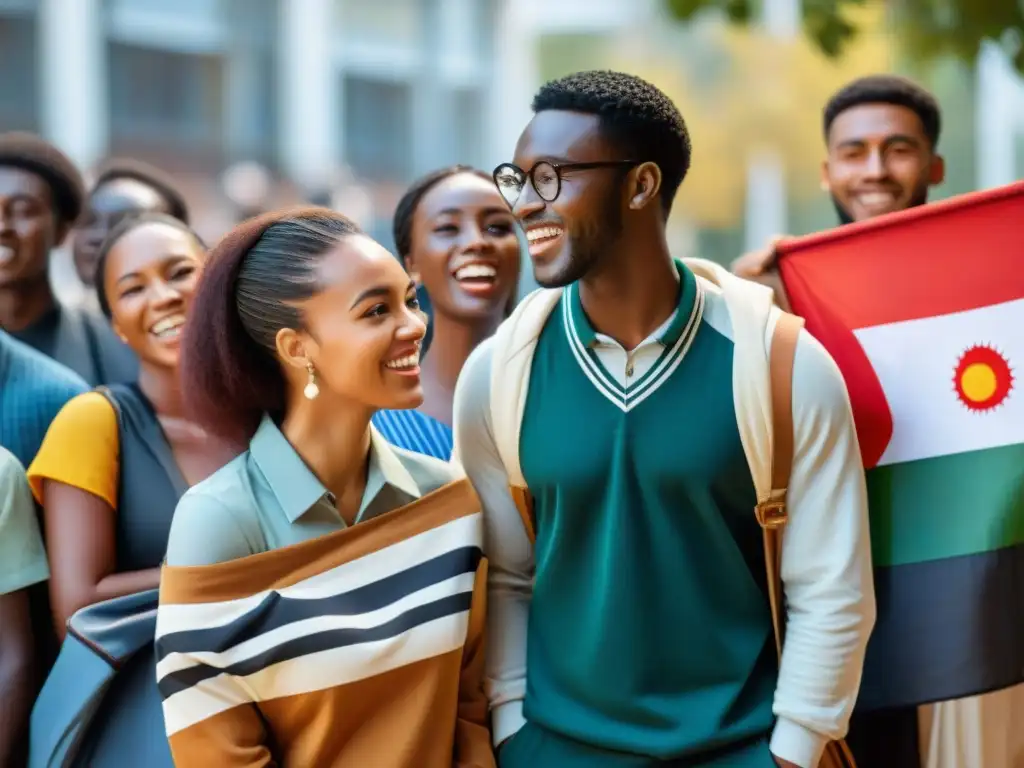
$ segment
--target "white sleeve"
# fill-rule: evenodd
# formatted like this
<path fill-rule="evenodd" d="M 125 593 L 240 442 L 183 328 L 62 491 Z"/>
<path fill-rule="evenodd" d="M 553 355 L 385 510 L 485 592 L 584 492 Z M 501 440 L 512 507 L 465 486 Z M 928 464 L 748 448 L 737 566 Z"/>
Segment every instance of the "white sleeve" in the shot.
<path fill-rule="evenodd" d="M 771 741 L 771 750 L 779 757 L 806 768 L 817 766 L 827 740 L 844 737 L 859 689 L 866 646 L 876 618 L 865 479 L 847 391 L 838 367 L 820 344 L 805 331 L 800 334 L 794 362 L 793 405 L 795 439 L 794 463 L 787 497 L 789 517 L 782 542 L 782 573 L 787 609 L 785 642 L 773 708 L 778 719 Z"/>
<path fill-rule="evenodd" d="M 522 712 L 526 688 L 526 652 L 528 615 L 532 595 L 534 566 L 533 553 L 524 525 L 509 491 L 507 474 L 498 453 L 493 434 L 490 406 L 492 344 L 489 339 L 475 349 L 463 367 L 454 395 L 454 456 L 462 465 L 482 504 L 485 523 L 485 553 L 489 560 L 486 690 L 492 714 L 493 741 L 498 745 L 519 730 L 525 722 Z"/>

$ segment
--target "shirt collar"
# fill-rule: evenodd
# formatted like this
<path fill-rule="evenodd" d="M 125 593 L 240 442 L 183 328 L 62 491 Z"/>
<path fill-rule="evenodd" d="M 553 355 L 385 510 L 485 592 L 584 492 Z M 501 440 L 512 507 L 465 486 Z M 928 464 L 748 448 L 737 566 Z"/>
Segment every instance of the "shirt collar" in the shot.
<path fill-rule="evenodd" d="M 264 476 L 273 494 L 289 522 L 294 523 L 321 499 L 325 499 L 333 505 L 336 500 L 304 462 L 271 418 L 265 415 L 249 446 L 250 454 Z M 356 520 L 361 518 L 366 509 L 385 486 L 390 486 L 413 499 L 421 495 L 420 489 L 393 449 L 381 435 L 371 426 L 370 460 L 366 485 Z"/>
<path fill-rule="evenodd" d="M 368 507 L 385 486 L 389 486 L 407 497 L 406 502 L 419 498 L 422 494 L 420 489 L 412 475 L 401 461 L 394 449 L 380 433 L 371 425 L 371 441 L 369 466 L 366 484 L 356 521 L 361 520 Z"/>
<path fill-rule="evenodd" d="M 676 309 L 667 321 L 655 331 L 655 336 L 663 346 L 672 346 L 680 337 L 688 323 L 697 299 L 698 284 L 695 275 L 680 261 L 676 260 L 675 264 L 679 277 L 679 295 Z M 580 342 L 589 349 L 598 341 L 598 334 L 591 324 L 582 306 L 578 283 L 573 283 L 568 289 L 569 310 L 571 314 L 575 333 Z"/>

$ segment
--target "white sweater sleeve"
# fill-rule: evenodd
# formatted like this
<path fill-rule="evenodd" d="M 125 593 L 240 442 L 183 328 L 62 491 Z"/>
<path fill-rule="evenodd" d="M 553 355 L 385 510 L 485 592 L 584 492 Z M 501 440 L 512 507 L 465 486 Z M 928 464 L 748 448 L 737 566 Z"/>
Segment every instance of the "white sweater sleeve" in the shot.
<path fill-rule="evenodd" d="M 527 624 L 533 585 L 533 552 L 524 525 L 509 491 L 507 474 L 498 453 L 493 434 L 490 406 L 492 344 L 486 340 L 471 354 L 462 370 L 454 396 L 454 460 L 460 462 L 481 500 L 485 524 L 485 553 L 489 560 L 486 690 L 491 708 L 494 744 L 498 745 L 519 730 L 525 722 L 522 712 L 526 688 L 526 658 Z"/>
<path fill-rule="evenodd" d="M 770 744 L 774 754 L 805 768 L 816 768 L 826 741 L 845 736 L 858 692 L 867 642 L 876 620 L 865 481 L 848 395 L 841 374 L 828 353 L 806 332 L 801 332 L 794 362 L 793 402 L 795 454 L 788 495 L 789 520 L 782 542 L 782 576 L 787 607 L 785 644 L 773 707 L 778 720 Z"/>

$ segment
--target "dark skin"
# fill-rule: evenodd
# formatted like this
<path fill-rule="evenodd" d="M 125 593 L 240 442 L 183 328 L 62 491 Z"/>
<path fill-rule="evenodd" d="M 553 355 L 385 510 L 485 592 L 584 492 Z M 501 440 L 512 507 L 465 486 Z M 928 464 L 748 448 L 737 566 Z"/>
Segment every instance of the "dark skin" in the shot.
<path fill-rule="evenodd" d="M 593 169 L 576 172 L 563 170 L 561 192 L 554 202 L 544 202 L 528 182 L 512 211 L 527 232 L 536 279 L 543 285 L 556 286 L 579 280 L 581 303 L 595 329 L 617 340 L 626 350 L 637 347 L 677 309 L 679 278 L 665 235 L 665 210 L 660 198 L 661 170 L 653 163 L 643 163 L 624 173 L 615 169 Z M 539 162 L 589 162 L 628 159 L 602 136 L 596 116 L 555 110 L 539 112 L 528 125 L 516 147 L 514 164 L 527 171 Z M 530 231 L 553 230 L 560 230 L 558 237 L 534 241 Z M 775 758 L 781 768 L 798 768 L 794 764 Z"/>
<path fill-rule="evenodd" d="M 492 335 L 504 318 L 518 280 L 520 254 L 513 216 L 491 181 L 472 173 L 458 173 L 439 182 L 426 193 L 414 213 L 412 225 L 412 248 L 406 259 L 407 268 L 425 287 L 434 307 L 435 340 L 422 366 L 424 402 L 419 410 L 449 426 L 452 420 L 452 405 L 456 381 L 469 354 L 479 343 Z M 467 277 L 469 265 L 494 271 L 494 276 Z"/>
<path fill-rule="evenodd" d="M 618 341 L 626 349 L 634 349 L 671 315 L 677 304 L 679 279 L 665 236 L 665 211 L 659 196 L 662 178 L 658 165 L 648 162 L 627 170 L 607 168 L 563 172 L 561 192 L 554 202 L 544 202 L 528 182 L 512 211 L 530 238 L 531 230 L 560 229 L 561 235 L 538 246 L 531 241 L 530 252 L 536 278 L 542 286 L 565 285 L 579 278 L 581 302 L 594 328 Z M 588 162 L 629 159 L 601 135 L 597 116 L 577 112 L 550 110 L 535 114 L 518 142 L 513 163 L 527 171 L 539 162 Z"/>
<path fill-rule="evenodd" d="M 21 331 L 33 325 L 55 306 L 56 301 L 49 282 L 49 252 L 62 242 L 70 226 L 61 220 L 55 209 L 51 189 L 41 176 L 23 169 L 6 166 L 0 168 L 0 328 L 14 332 Z"/>
<path fill-rule="evenodd" d="M 209 476 L 238 453 L 239 449 L 208 434 L 184 414 L 178 371 L 178 340 L 206 254 L 193 236 L 164 223 L 146 223 L 124 235 L 109 252 L 103 280 L 112 311 L 113 330 L 137 353 L 140 361 L 139 386 L 156 410 L 159 423 L 185 480 L 191 485 Z M 116 573 L 116 512 L 106 501 L 81 489 L 53 480 L 44 481 L 43 498 L 47 550 L 51 561 L 50 595 L 55 631 L 63 640 L 67 619 L 80 608 L 111 598 L 158 587 L 159 568 Z"/>
<path fill-rule="evenodd" d="M 863 104 L 840 113 L 833 122 L 827 138 L 827 156 L 822 165 L 821 188 L 831 195 L 842 218 L 851 221 L 861 221 L 924 204 L 930 187 L 944 181 L 944 160 L 932 147 L 919 116 L 908 107 L 886 104 Z M 775 290 L 777 302 L 786 310 L 790 307 L 775 264 L 775 248 L 781 238 L 776 238 L 765 249 L 747 254 L 732 264 L 735 274 L 762 282 Z"/>
<path fill-rule="evenodd" d="M 822 187 L 831 193 L 837 203 L 853 221 L 862 221 L 887 213 L 903 210 L 926 202 L 929 187 L 942 183 L 944 176 L 944 161 L 934 150 L 926 134 L 922 121 L 914 111 L 905 107 L 886 104 L 864 104 L 847 110 L 838 115 L 832 124 L 828 138 L 828 155 L 822 166 Z"/>
<path fill-rule="evenodd" d="M 97 187 L 90 193 L 84 213 L 76 229 L 73 245 L 73 260 L 78 277 L 84 285 L 90 287 L 94 285 L 96 262 L 101 244 L 115 225 L 125 217 L 148 212 L 169 213 L 167 202 L 156 190 L 142 182 L 131 178 L 115 178 Z"/>
<path fill-rule="evenodd" d="M 28 591 L 23 589 L 0 596 L 0 698 L 4 703 L 4 716 L 0 718 L 0 766 L 10 765 L 16 748 L 23 743 L 35 694 L 33 656 L 34 656 Z"/>
<path fill-rule="evenodd" d="M 300 303 L 305 329 L 282 328 L 276 336 L 276 350 L 287 384 L 286 408 L 281 430 L 304 461 L 336 499 L 337 510 L 346 524 L 354 524 L 365 489 L 369 464 L 370 420 L 376 410 L 417 408 L 423 401 L 418 354 L 426 330 L 409 276 L 392 254 L 367 236 L 347 236 L 325 255 L 319 269 L 320 292 Z M 320 394 L 310 401 L 303 392 L 309 380 L 308 366 L 313 365 Z M 408 361 L 401 368 L 390 367 L 397 361 Z"/>

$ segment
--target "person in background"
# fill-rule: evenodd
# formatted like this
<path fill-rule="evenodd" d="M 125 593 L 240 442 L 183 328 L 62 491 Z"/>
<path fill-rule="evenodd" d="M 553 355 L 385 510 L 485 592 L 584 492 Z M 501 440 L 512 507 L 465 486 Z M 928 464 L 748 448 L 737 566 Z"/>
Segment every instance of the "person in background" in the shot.
<path fill-rule="evenodd" d="M 213 438 L 184 415 L 178 369 L 181 333 L 192 306 L 192 294 L 206 259 L 206 249 L 195 234 L 176 218 L 152 213 L 124 220 L 115 227 L 98 252 L 97 287 L 99 303 L 105 315 L 140 359 L 140 374 L 136 383 L 111 385 L 73 399 L 59 412 L 27 474 L 34 493 L 44 510 L 44 534 L 51 567 L 50 598 L 54 633 L 63 640 L 67 620 L 79 609 L 104 600 L 156 588 L 175 506 L 187 487 L 206 477 L 238 453 L 229 445 Z M 154 658 L 151 650 L 136 655 L 119 674 L 90 729 L 75 765 L 122 766 L 127 743 L 132 745 L 133 760 L 142 765 L 171 765 L 159 717 L 147 717 L 160 702 L 153 677 Z M 158 727 L 144 739 L 148 722 Z"/>
<path fill-rule="evenodd" d="M 257 766 L 385 766 L 397 768 L 494 768 L 481 675 L 486 561 L 482 559 L 479 503 L 458 470 L 446 462 L 390 446 L 370 423 L 377 408 L 416 408 L 422 401 L 418 350 L 425 331 L 412 281 L 395 258 L 345 217 L 325 209 L 309 208 L 268 214 L 239 225 L 217 245 L 200 286 L 184 343 L 183 381 L 197 419 L 219 434 L 248 440 L 248 451 L 184 495 L 175 511 L 163 574 L 157 623 L 158 676 L 170 746 L 178 765 Z"/>
<path fill-rule="evenodd" d="M 22 764 L 29 715 L 36 692 L 34 643 L 28 588 L 45 581 L 50 574 L 37 520 L 35 507 L 22 465 L 10 451 L 0 445 L 0 699 L 3 703 L 3 715 L 0 719 L 0 766 L 13 768 Z"/>
<path fill-rule="evenodd" d="M 68 401 L 88 390 L 88 385 L 79 376 L 0 329 L 0 444 L 10 450 L 23 466 L 27 466 L 34 458 L 53 419 Z"/>
<path fill-rule="evenodd" d="M 50 281 L 50 255 L 65 239 L 81 213 L 84 197 L 82 178 L 74 164 L 56 147 L 34 135 L 21 133 L 0 133 L 0 328 L 76 372 L 91 385 L 133 380 L 137 373 L 137 363 L 102 318 L 83 308 L 62 305 L 55 296 Z"/>
<path fill-rule="evenodd" d="M 927 204 L 930 190 L 945 180 L 945 162 L 938 149 L 942 120 L 940 106 L 933 95 L 917 84 L 903 77 L 882 74 L 860 78 L 844 86 L 828 101 L 822 113 L 826 150 L 821 179 L 822 189 L 831 196 L 840 225 L 857 222 Z M 1000 724 L 1019 721 L 1024 710 L 1024 685 L 1004 691 L 916 708 L 910 707 L 874 712 L 853 712 L 848 743 L 860 765 L 875 768 L 904 768 L 921 765 L 927 768 L 961 768 L 965 759 L 987 765 L 1004 759 L 1005 754 L 1024 751 L 1023 741 Z M 779 305 L 788 309 L 788 300 L 776 267 L 776 240 L 763 250 L 744 255 L 733 264 L 734 273 L 774 287 Z M 1008 738 L 1017 746 L 1007 747 Z"/>
<path fill-rule="evenodd" d="M 815 767 L 828 741 L 843 736 L 857 695 L 864 651 L 875 618 L 864 481 L 847 393 L 835 362 L 805 331 L 799 334 L 792 371 L 793 462 L 782 563 L 788 640 L 779 667 L 774 646 L 762 532 L 754 516 L 757 495 L 737 413 L 733 376 L 739 335 L 721 292 L 670 255 L 665 222 L 690 165 L 691 145 L 683 117 L 663 91 L 632 75 L 614 72 L 582 72 L 543 85 L 533 101 L 534 116 L 518 140 L 513 162 L 500 165 L 493 176 L 526 233 L 536 282 L 555 291 L 531 294 L 525 307 L 550 307 L 530 346 L 500 349 L 501 333 L 477 347 L 464 366 L 455 399 L 455 452 L 482 501 L 490 563 L 488 681 L 495 741 L 502 768 Z M 492 401 L 492 385 L 512 357 L 532 352 L 518 433 L 509 428 L 499 445 L 500 404 Z M 533 505 L 521 515 L 512 494 L 508 454 L 516 449 Z"/>
<path fill-rule="evenodd" d="M 821 188 L 831 196 L 840 224 L 847 224 L 925 204 L 931 187 L 941 184 L 945 176 L 945 163 L 937 148 L 941 125 L 941 111 L 932 94 L 911 81 L 895 75 L 873 75 L 858 79 L 841 88 L 827 103 L 823 112 L 823 124 L 826 152 L 821 171 Z M 782 239 L 779 235 L 762 250 L 746 254 L 732 264 L 733 273 L 774 287 L 779 305 L 788 310 L 788 301 L 777 271 L 775 246 Z"/>
<path fill-rule="evenodd" d="M 78 276 L 85 287 L 94 288 L 95 269 L 100 247 L 112 229 L 121 219 L 143 213 L 163 213 L 189 225 L 189 212 L 184 196 L 170 177 L 160 169 L 133 159 L 112 159 L 103 164 L 86 199 L 83 213 L 77 225 L 73 238 L 73 261 Z"/>
<path fill-rule="evenodd" d="M 448 460 L 452 447 L 451 424 L 455 385 L 467 357 L 480 342 L 492 335 L 515 301 L 520 265 L 520 249 L 513 217 L 489 176 L 468 166 L 456 165 L 430 173 L 413 184 L 398 204 L 394 219 L 394 235 L 399 257 L 428 298 L 432 312 L 432 342 L 422 364 L 424 403 L 418 410 L 380 411 L 374 417 L 374 425 L 395 445 Z"/>

